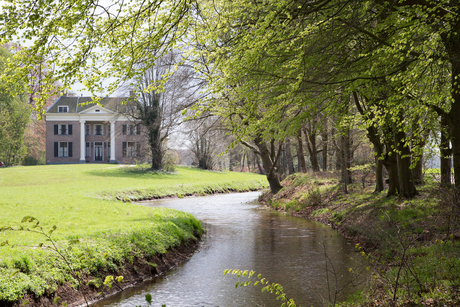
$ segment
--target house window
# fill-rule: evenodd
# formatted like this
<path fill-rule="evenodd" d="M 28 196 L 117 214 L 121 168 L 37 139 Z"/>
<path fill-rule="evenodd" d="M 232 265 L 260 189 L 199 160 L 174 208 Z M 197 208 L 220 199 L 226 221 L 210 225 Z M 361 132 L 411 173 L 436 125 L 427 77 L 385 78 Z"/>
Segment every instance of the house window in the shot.
<path fill-rule="evenodd" d="M 67 107 L 69 106 L 58 106 L 58 113 L 68 113 L 69 108 Z"/>
<path fill-rule="evenodd" d="M 91 125 L 87 124 L 85 126 L 85 135 L 88 136 L 90 135 L 90 126 Z"/>
<path fill-rule="evenodd" d="M 103 132 L 102 125 L 95 125 L 95 135 L 103 135 Z"/>
<path fill-rule="evenodd" d="M 68 142 L 59 142 L 59 153 L 58 157 L 68 157 Z"/>
<path fill-rule="evenodd" d="M 109 123 L 107 126 L 107 135 L 109 135 L 110 137 L 111 133 L 111 126 Z"/>
<path fill-rule="evenodd" d="M 55 124 L 54 127 L 54 135 L 72 135 L 72 125 L 62 124 Z"/>
<path fill-rule="evenodd" d="M 123 157 L 136 157 L 138 147 L 136 146 L 136 142 L 123 142 L 122 146 L 123 152 Z"/>
<path fill-rule="evenodd" d="M 67 125 L 62 124 L 60 125 L 59 126 L 59 135 L 67 135 Z"/>
<path fill-rule="evenodd" d="M 86 157 L 90 157 L 91 155 L 90 142 L 86 142 Z"/>
<path fill-rule="evenodd" d="M 95 112 L 100 112 L 100 110 L 98 109 L 96 109 Z"/>
<path fill-rule="evenodd" d="M 72 157 L 72 142 L 54 142 L 54 157 Z"/>

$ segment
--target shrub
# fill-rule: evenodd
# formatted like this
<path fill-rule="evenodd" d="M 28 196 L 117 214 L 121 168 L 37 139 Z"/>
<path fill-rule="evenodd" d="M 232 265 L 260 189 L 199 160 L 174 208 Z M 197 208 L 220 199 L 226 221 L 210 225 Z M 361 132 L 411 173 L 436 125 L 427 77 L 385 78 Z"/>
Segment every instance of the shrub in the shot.
<path fill-rule="evenodd" d="M 310 189 L 307 195 L 307 203 L 311 206 L 318 206 L 322 204 L 322 199 L 321 194 L 318 188 Z"/>

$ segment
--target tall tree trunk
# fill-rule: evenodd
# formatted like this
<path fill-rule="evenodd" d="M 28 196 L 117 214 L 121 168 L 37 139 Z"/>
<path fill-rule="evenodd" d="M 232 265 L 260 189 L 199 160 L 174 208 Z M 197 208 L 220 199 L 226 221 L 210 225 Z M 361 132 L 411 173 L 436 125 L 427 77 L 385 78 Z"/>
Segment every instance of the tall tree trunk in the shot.
<path fill-rule="evenodd" d="M 281 147 L 282 149 L 281 155 L 280 157 L 279 172 L 280 180 L 282 180 L 287 176 L 288 172 L 287 162 L 286 155 L 286 149 L 285 142 L 283 142 Z"/>
<path fill-rule="evenodd" d="M 402 131 L 398 131 L 394 133 L 394 142 L 395 147 L 399 153 L 396 154 L 397 159 L 398 177 L 399 181 L 400 195 L 406 198 L 413 198 L 417 193 L 417 192 L 410 167 L 411 165 L 411 158 L 412 154 L 410 148 L 405 143 L 406 133 Z"/>
<path fill-rule="evenodd" d="M 233 157 L 232 153 L 230 151 L 229 156 L 229 171 L 233 171 L 233 161 L 232 157 Z"/>
<path fill-rule="evenodd" d="M 412 171 L 413 180 L 415 185 L 420 185 L 424 183 L 423 172 L 423 168 L 424 158 L 423 154 L 419 156 L 416 164 Z"/>
<path fill-rule="evenodd" d="M 375 192 L 380 192 L 384 190 L 383 171 L 383 161 L 376 156 L 375 158 L 376 168 L 376 174 L 375 172 L 376 179 L 376 185 L 374 193 Z"/>
<path fill-rule="evenodd" d="M 298 143 L 297 150 L 298 161 L 299 169 L 302 173 L 306 173 L 307 172 L 306 167 L 305 156 L 304 158 L 303 144 L 301 134 L 301 130 L 300 128 L 297 137 L 296 135 Z"/>
<path fill-rule="evenodd" d="M 450 139 L 448 129 L 448 120 L 446 115 L 441 115 L 441 133 L 440 156 L 440 161 L 441 181 L 441 185 L 446 187 L 451 185 L 452 181 L 451 180 L 452 159 L 451 158 L 452 151 L 450 147 Z"/>
<path fill-rule="evenodd" d="M 247 160 L 248 172 L 250 173 L 251 172 L 250 167 L 250 153 L 247 153 Z"/>
<path fill-rule="evenodd" d="M 294 167 L 292 154 L 291 153 L 291 149 L 290 138 L 288 137 L 285 142 L 285 153 L 287 165 L 288 173 L 289 175 L 295 173 Z"/>
<path fill-rule="evenodd" d="M 352 166 L 352 160 L 351 145 L 349 133 L 349 129 L 346 134 L 341 136 L 341 149 L 340 153 L 341 157 L 340 161 L 341 163 L 342 177 L 342 182 L 343 182 L 347 185 L 353 183 L 352 174 L 353 173 L 349 170 Z"/>
<path fill-rule="evenodd" d="M 386 123 L 382 127 L 383 131 L 382 136 L 384 137 L 384 141 L 385 151 L 383 163 L 388 173 L 389 181 L 389 187 L 387 197 L 396 196 L 400 194 L 400 185 L 398 173 L 398 168 L 396 155 L 394 151 L 394 132 L 393 127 Z"/>
<path fill-rule="evenodd" d="M 314 172 L 319 172 L 320 170 L 318 161 L 317 156 L 316 133 L 316 121 L 312 119 L 312 122 L 308 123 L 307 127 L 304 131 L 306 138 L 307 148 L 309 152 L 311 165 Z"/>
<path fill-rule="evenodd" d="M 412 145 L 418 147 L 417 149 L 412 151 L 413 158 L 418 160 L 417 161 L 415 166 L 412 170 L 412 174 L 415 185 L 420 185 L 424 183 L 423 173 L 424 155 L 424 149 L 430 134 L 431 129 L 425 128 L 418 124 L 420 117 L 414 121 L 412 136 Z"/>
<path fill-rule="evenodd" d="M 383 162 L 384 165 L 388 173 L 389 186 L 387 194 L 387 197 L 395 196 L 399 194 L 399 185 L 398 170 L 396 162 L 396 158 L 394 154 L 390 155 L 386 155 L 388 159 Z"/>
<path fill-rule="evenodd" d="M 384 190 L 383 172 L 383 168 L 384 164 L 382 159 L 384 151 L 384 147 L 382 143 L 379 131 L 377 127 L 373 125 L 369 125 L 366 129 L 367 129 L 367 136 L 370 141 L 373 145 L 373 148 L 376 155 L 375 157 L 376 171 L 376 183 L 375 192 L 380 192 Z M 373 111 L 365 111 L 359 100 L 357 92 L 353 92 L 354 101 L 357 108 L 360 113 L 366 120 L 373 119 L 374 115 Z"/>
<path fill-rule="evenodd" d="M 267 179 L 269 183 L 271 192 L 275 194 L 281 190 L 282 188 L 277 172 L 278 170 L 276 165 L 279 161 L 279 153 L 277 159 L 274 151 L 275 150 L 274 141 L 271 142 L 272 153 L 269 151 L 267 146 L 260 135 L 254 140 L 257 147 L 258 147 L 264 169 L 265 169 Z"/>
<path fill-rule="evenodd" d="M 153 170 L 158 170 L 162 169 L 162 151 L 160 137 L 160 131 L 159 127 L 157 128 L 150 128 L 148 132 L 150 150 L 151 150 L 152 157 L 152 161 L 151 166 Z"/>
<path fill-rule="evenodd" d="M 449 125 L 450 129 L 449 134 L 451 139 L 452 149 L 454 176 L 455 187 L 460 190 L 460 119 L 460 89 L 458 85 L 453 86 L 452 95 L 454 99 L 454 102 L 449 113 Z M 458 67 L 455 70 L 455 76 L 460 76 L 460 67 Z M 460 66 L 460 62 L 456 65 Z"/>
<path fill-rule="evenodd" d="M 447 116 L 447 121 L 449 128 L 449 134 L 452 146 L 452 151 L 454 175 L 455 187 L 460 190 L 460 113 L 460 84 L 459 80 L 460 76 L 460 31 L 448 31 L 440 33 L 446 50 L 449 56 L 449 60 L 451 65 L 451 89 L 452 101 L 451 108 Z M 458 23 L 458 17 L 452 20 L 453 22 Z M 450 27 L 455 27 L 455 24 L 451 24 Z"/>
<path fill-rule="evenodd" d="M 349 173 L 350 172 L 347 168 L 348 160 L 347 156 L 349 155 L 347 153 L 348 149 L 346 137 L 342 135 L 341 138 L 342 158 L 342 181 L 344 184 L 344 191 L 347 195 L 348 193 L 348 186 L 351 182 L 350 183 L 349 179 L 350 178 Z"/>
<path fill-rule="evenodd" d="M 260 174 L 265 174 L 264 170 L 263 169 L 260 164 L 260 160 L 258 156 L 256 154 L 255 160 L 256 158 L 256 161 L 259 171 Z"/>
<path fill-rule="evenodd" d="M 325 117 L 323 126 L 322 137 L 322 168 L 324 172 L 327 171 L 328 153 L 328 127 L 327 118 Z"/>

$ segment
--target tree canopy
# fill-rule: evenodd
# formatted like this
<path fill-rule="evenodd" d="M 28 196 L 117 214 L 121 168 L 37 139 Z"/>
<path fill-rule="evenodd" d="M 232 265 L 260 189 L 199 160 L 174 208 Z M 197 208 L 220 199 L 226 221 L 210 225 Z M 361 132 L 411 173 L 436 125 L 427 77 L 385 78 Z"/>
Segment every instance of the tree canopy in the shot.
<path fill-rule="evenodd" d="M 350 128 L 342 129 L 352 118 L 359 119 L 373 145 L 377 158 L 391 174 L 394 192 L 410 197 L 416 194 L 413 177 L 405 175 L 419 158 L 431 128 L 443 127 L 444 137 L 452 143 L 456 186 L 460 185 L 460 96 L 458 78 L 460 71 L 460 12 L 457 4 L 447 0 L 317 0 L 211 1 L 195 2 L 186 0 L 118 1 L 105 5 L 96 1 L 50 1 L 12 0 L 4 4 L 0 18 L 1 36 L 4 42 L 19 39 L 29 41 L 31 46 L 15 53 L 9 70 L 20 68 L 23 76 L 38 63 L 45 61 L 53 68 L 42 81 L 47 89 L 59 79 L 65 88 L 79 80 L 94 93 L 98 92 L 101 80 L 113 78 L 107 92 L 112 92 L 122 83 L 145 74 L 146 70 L 154 66 L 157 59 L 173 49 L 183 51 L 195 68 L 208 78 L 205 90 L 211 93 L 194 108 L 197 113 L 206 112 L 219 116 L 237 137 L 237 141 L 250 146 L 255 152 L 267 154 L 264 165 L 268 178 L 276 170 L 279 156 L 276 151 L 286 137 L 297 135 L 307 121 L 315 121 L 317 117 L 330 117 L 342 134 L 351 132 Z M 8 69 L 1 78 L 5 82 L 14 82 L 7 79 Z M 47 98 L 38 95 L 39 105 Z M 282 187 L 274 181 L 274 191 Z"/>

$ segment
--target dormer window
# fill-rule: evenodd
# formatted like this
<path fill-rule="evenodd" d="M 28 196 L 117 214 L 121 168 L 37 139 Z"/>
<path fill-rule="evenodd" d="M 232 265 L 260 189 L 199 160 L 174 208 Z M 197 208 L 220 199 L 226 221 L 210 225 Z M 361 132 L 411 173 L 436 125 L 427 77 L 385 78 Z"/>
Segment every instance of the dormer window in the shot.
<path fill-rule="evenodd" d="M 68 106 L 58 106 L 58 113 L 68 113 L 69 111 L 69 110 Z"/>

